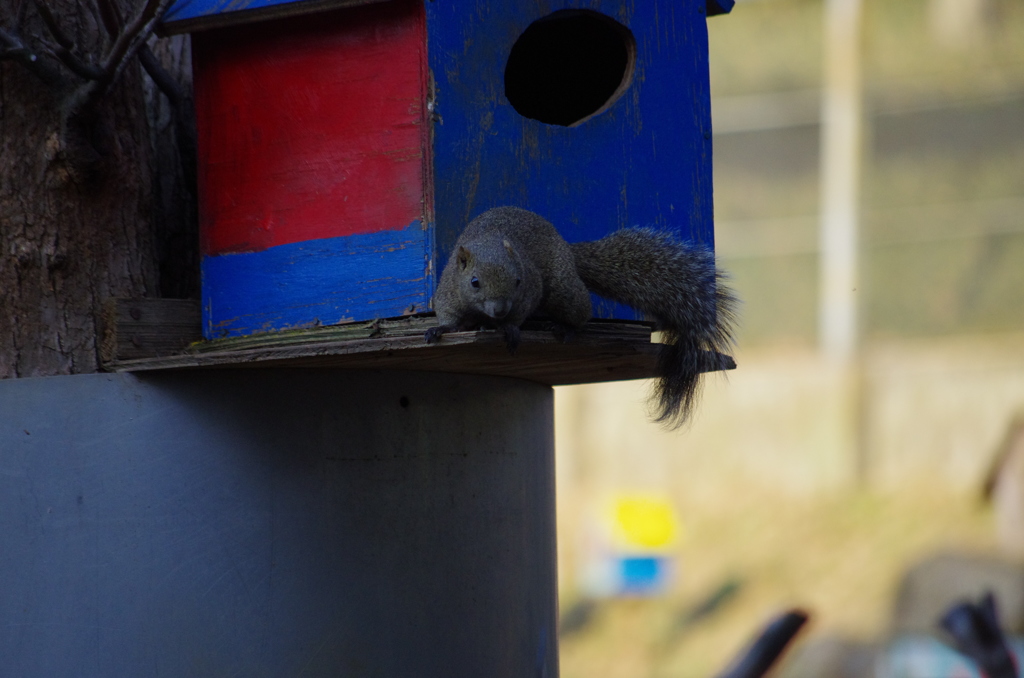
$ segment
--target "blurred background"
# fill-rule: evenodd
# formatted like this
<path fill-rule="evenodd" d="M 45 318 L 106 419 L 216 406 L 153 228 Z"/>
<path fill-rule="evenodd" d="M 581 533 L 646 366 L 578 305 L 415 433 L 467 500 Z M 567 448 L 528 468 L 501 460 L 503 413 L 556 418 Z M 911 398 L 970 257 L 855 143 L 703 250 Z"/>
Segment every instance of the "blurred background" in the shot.
<path fill-rule="evenodd" d="M 994 587 L 1009 630 L 1024 632 L 1024 217 L 1024 1 L 1006 0 L 739 0 L 730 15 L 709 18 L 717 252 L 743 302 L 736 351 L 738 370 L 709 378 L 695 421 L 681 432 L 667 433 L 645 420 L 645 382 L 558 388 L 556 410 L 563 678 L 714 676 L 772 614 L 799 605 L 813 614 L 778 675 L 873 676 L 880 652 L 902 634 L 929 630 L 947 601 Z"/>

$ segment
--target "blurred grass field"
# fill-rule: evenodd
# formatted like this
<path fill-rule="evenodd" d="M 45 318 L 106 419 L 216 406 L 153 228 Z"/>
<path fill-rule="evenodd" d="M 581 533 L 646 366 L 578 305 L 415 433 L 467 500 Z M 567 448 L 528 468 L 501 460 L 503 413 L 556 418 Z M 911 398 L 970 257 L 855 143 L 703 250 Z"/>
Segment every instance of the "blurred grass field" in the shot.
<path fill-rule="evenodd" d="M 684 495 L 677 499 L 685 530 L 677 586 L 663 598 L 614 600 L 599 606 L 589 627 L 561 642 L 562 678 L 694 678 L 715 676 L 772 614 L 797 605 L 812 613 L 812 620 L 800 639 L 833 634 L 868 642 L 880 640 L 888 629 L 893 593 L 905 568 L 928 554 L 951 549 L 976 553 L 995 553 L 991 513 L 977 496 L 936 491 L 933 487 L 920 486 L 886 494 L 864 491 L 845 491 L 809 497 L 784 496 L 758 487 L 725 487 L 689 501 Z M 730 580 L 741 583 L 736 594 L 703 620 L 677 634 L 671 633 L 680 616 Z M 563 594 L 562 609 L 572 606 L 572 593 Z"/>

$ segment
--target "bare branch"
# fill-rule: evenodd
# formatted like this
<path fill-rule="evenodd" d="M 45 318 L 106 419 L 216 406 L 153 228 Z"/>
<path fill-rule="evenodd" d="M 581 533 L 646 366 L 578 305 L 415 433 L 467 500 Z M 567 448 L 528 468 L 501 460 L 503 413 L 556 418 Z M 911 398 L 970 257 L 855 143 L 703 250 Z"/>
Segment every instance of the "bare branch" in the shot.
<path fill-rule="evenodd" d="M 102 78 L 88 82 L 77 89 L 65 103 L 65 114 L 68 119 L 74 117 L 87 108 L 95 104 L 106 92 L 110 86 L 117 78 L 131 59 L 146 42 L 160 19 L 173 0 L 148 0 L 141 12 L 120 32 L 100 66 L 104 74 Z"/>
<path fill-rule="evenodd" d="M 163 66 L 148 44 L 144 44 L 138 51 L 138 57 L 144 69 L 156 85 L 165 95 L 173 106 L 177 107 L 185 97 L 184 90 Z"/>
<path fill-rule="evenodd" d="M 0 28 L 0 60 L 12 60 L 21 63 L 38 78 L 48 85 L 56 85 L 60 83 L 61 79 L 59 71 L 26 46 L 17 35 Z"/>
<path fill-rule="evenodd" d="M 97 80 L 104 77 L 104 72 L 97 66 L 83 59 L 76 54 L 76 46 L 73 40 L 65 33 L 47 5 L 39 0 L 35 0 L 34 5 L 50 33 L 57 42 L 56 46 L 48 44 L 46 40 L 39 40 L 49 55 L 66 65 L 74 73 L 85 80 Z"/>
<path fill-rule="evenodd" d="M 19 1 L 16 22 L 15 20 L 14 26 L 19 27 L 24 26 L 27 17 L 29 2 Z"/>
<path fill-rule="evenodd" d="M 111 80 L 115 79 L 123 69 L 127 62 L 149 38 L 158 22 L 173 0 L 147 0 L 143 9 L 121 32 L 101 66 L 109 75 Z"/>
<path fill-rule="evenodd" d="M 123 26 L 123 17 L 114 0 L 97 0 L 97 3 L 102 21 L 109 37 L 113 40 L 120 34 Z"/>
<path fill-rule="evenodd" d="M 60 46 L 68 50 L 73 50 L 75 47 L 74 42 L 65 34 L 53 15 L 48 6 L 39 0 L 35 0 L 34 3 L 38 12 L 46 25 L 48 30 Z"/>
<path fill-rule="evenodd" d="M 0 52 L 0 58 L 5 59 L 24 61 L 31 63 L 37 60 L 38 56 L 28 49 L 19 38 L 0 27 L 0 44 L 3 48 Z"/>
<path fill-rule="evenodd" d="M 44 53 L 66 65 L 70 70 L 80 77 L 86 80 L 97 80 L 102 78 L 105 74 L 98 66 L 84 61 L 77 56 L 73 51 L 61 45 L 52 45 L 42 38 L 38 39 Z"/>

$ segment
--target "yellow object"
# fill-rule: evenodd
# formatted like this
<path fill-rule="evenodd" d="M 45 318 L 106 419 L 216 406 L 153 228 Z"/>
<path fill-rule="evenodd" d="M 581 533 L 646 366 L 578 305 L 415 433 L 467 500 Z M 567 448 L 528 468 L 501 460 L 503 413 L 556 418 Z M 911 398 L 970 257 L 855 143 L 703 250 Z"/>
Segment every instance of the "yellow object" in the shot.
<path fill-rule="evenodd" d="M 613 543 L 618 548 L 633 552 L 665 551 L 674 546 L 678 538 L 680 528 L 670 501 L 664 497 L 646 494 L 647 495 L 621 495 L 614 498 L 612 502 L 611 518 Z"/>

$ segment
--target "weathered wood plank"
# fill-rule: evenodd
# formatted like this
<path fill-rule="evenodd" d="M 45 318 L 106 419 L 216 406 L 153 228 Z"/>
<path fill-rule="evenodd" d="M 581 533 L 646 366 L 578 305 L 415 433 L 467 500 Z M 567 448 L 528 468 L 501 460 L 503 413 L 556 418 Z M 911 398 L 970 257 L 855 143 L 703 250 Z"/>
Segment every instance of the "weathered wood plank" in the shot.
<path fill-rule="evenodd" d="M 594 320 L 567 342 L 557 340 L 542 321 L 531 321 L 524 325 L 521 345 L 515 356 L 508 353 L 501 334 L 495 331 L 458 332 L 445 335 L 439 344 L 427 345 L 422 335 L 437 322 L 433 316 L 414 316 L 200 342 L 198 301 L 148 300 L 113 300 L 109 303 L 111 324 L 105 340 L 104 369 L 117 372 L 136 372 L 167 369 L 287 367 L 433 371 L 517 377 L 552 385 L 589 383 L 654 377 L 659 345 L 651 342 L 651 324 Z M 731 359 L 723 355 L 723 369 L 735 367 Z"/>
<path fill-rule="evenodd" d="M 186 347 L 202 338 L 199 301 L 193 300 L 159 299 L 142 298 L 138 299 L 109 299 L 104 302 L 101 323 L 102 338 L 100 347 L 101 359 L 103 363 L 119 360 L 143 359 L 180 354 Z"/>
<path fill-rule="evenodd" d="M 463 333 L 446 339 L 446 345 L 426 346 L 419 337 L 354 341 L 350 346 L 323 346 L 312 349 L 252 349 L 238 353 L 191 354 L 168 358 L 116 362 L 106 366 L 114 371 L 135 371 L 211 367 L 252 368 L 285 367 L 431 371 L 516 377 L 553 385 L 647 378 L 653 376 L 657 345 L 586 347 L 552 344 L 526 336 L 517 356 L 510 356 L 497 333 Z"/>

